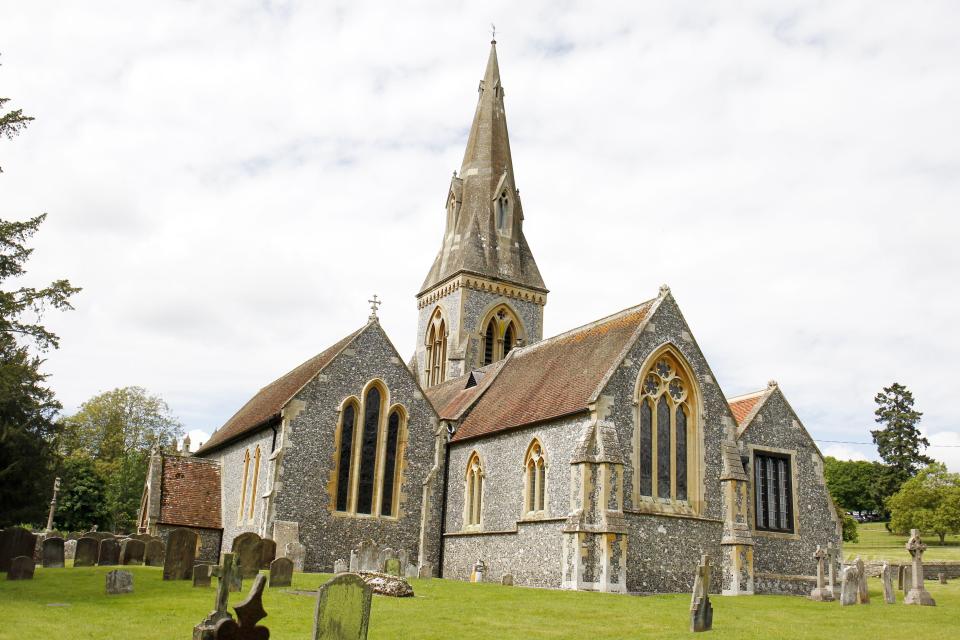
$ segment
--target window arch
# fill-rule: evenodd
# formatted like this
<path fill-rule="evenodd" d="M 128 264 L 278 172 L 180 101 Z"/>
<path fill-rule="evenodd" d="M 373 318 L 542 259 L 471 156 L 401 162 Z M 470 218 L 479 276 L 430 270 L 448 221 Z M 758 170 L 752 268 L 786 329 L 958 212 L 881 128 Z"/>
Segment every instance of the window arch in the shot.
<path fill-rule="evenodd" d="M 479 454 L 473 451 L 468 461 L 465 477 L 464 528 L 480 528 L 482 509 L 483 469 Z"/>
<path fill-rule="evenodd" d="M 509 208 L 509 198 L 506 191 L 503 191 L 497 199 L 497 229 L 503 230 L 507 227 Z"/>
<path fill-rule="evenodd" d="M 238 522 L 242 522 L 247 496 L 247 490 L 250 460 L 250 454 L 249 449 L 245 449 L 244 454 L 240 501 L 238 515 Z"/>
<path fill-rule="evenodd" d="M 394 516 L 398 500 L 399 485 L 400 459 L 402 452 L 401 432 L 402 426 L 406 421 L 403 408 L 398 405 L 391 409 L 387 418 L 382 481 L 380 515 Z"/>
<path fill-rule="evenodd" d="M 699 503 L 700 482 L 699 455 L 699 435 L 697 391 L 693 376 L 684 359 L 673 348 L 665 347 L 652 357 L 649 365 L 642 369 L 637 386 L 637 410 L 635 448 L 636 456 L 634 488 L 640 499 L 673 505 L 681 510 L 696 509 Z"/>
<path fill-rule="evenodd" d="M 441 310 L 438 306 L 431 317 L 426 335 L 427 357 L 426 372 L 427 386 L 434 386 L 444 381 L 446 376 L 447 336 L 446 324 Z"/>
<path fill-rule="evenodd" d="M 542 515 L 545 510 L 545 464 L 545 452 L 539 440 L 535 438 L 528 447 L 524 462 L 524 509 L 527 516 Z"/>
<path fill-rule="evenodd" d="M 261 465 L 261 447 L 257 444 L 253 460 L 253 478 L 251 486 L 249 512 L 249 519 L 252 520 L 254 518 L 256 506 L 260 465 Z"/>
<path fill-rule="evenodd" d="M 523 337 L 523 329 L 518 317 L 508 305 L 502 304 L 496 307 L 486 316 L 481 324 L 482 332 L 481 366 L 485 366 L 505 358 L 513 348 L 521 344 Z"/>
<path fill-rule="evenodd" d="M 335 506 L 336 510 L 345 512 L 349 510 L 350 500 L 351 473 L 353 454 L 353 449 L 356 419 L 359 413 L 359 402 L 354 398 L 349 398 L 342 406 L 336 444 L 337 454 Z"/>

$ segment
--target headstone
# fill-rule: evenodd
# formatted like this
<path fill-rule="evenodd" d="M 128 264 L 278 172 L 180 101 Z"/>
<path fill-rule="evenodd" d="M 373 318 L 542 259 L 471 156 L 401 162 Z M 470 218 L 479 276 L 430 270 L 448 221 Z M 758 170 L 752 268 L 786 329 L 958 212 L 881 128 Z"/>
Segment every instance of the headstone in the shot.
<path fill-rule="evenodd" d="M 284 554 L 286 549 L 286 545 L 291 542 L 299 542 L 299 523 L 294 521 L 282 521 L 278 520 L 274 522 L 272 539 L 275 541 L 277 550 L 280 555 Z"/>
<path fill-rule="evenodd" d="M 884 562 L 882 568 L 881 573 L 884 595 L 884 600 L 886 604 L 896 604 L 896 598 L 892 580 L 893 568 L 886 562 Z"/>
<path fill-rule="evenodd" d="M 145 548 L 145 543 L 137 539 L 131 538 L 123 541 L 120 546 L 120 565 L 142 565 L 144 560 Z"/>
<path fill-rule="evenodd" d="M 897 589 L 903 591 L 904 589 L 904 566 L 899 564 L 897 574 L 898 572 L 898 582 Z"/>
<path fill-rule="evenodd" d="M 274 540 L 267 538 L 262 538 L 262 552 L 260 569 L 269 569 L 270 564 L 276 559 L 276 554 L 277 546 Z"/>
<path fill-rule="evenodd" d="M 470 582 L 483 582 L 483 579 L 485 571 L 485 563 L 479 558 L 473 566 L 470 577 Z"/>
<path fill-rule="evenodd" d="M 811 600 L 822 602 L 829 602 L 834 600 L 832 589 L 826 588 L 824 579 L 825 567 L 828 555 L 819 544 L 814 555 L 817 565 L 816 586 L 812 591 L 810 595 Z"/>
<path fill-rule="evenodd" d="M 7 580 L 32 580 L 34 575 L 35 564 L 32 553 L 28 556 L 18 556 L 12 559 L 7 574 Z"/>
<path fill-rule="evenodd" d="M 237 617 L 237 621 L 229 618 L 220 621 L 216 624 L 213 635 L 213 640 L 268 640 L 270 634 L 267 628 L 256 624 L 267 615 L 262 604 L 262 596 L 267 577 L 258 574 L 246 599 L 234 607 Z"/>
<path fill-rule="evenodd" d="M 828 587 L 831 591 L 835 600 L 839 598 L 840 592 L 839 582 L 837 578 L 838 559 L 840 555 L 840 550 L 834 547 L 832 541 L 827 546 L 828 562 Z"/>
<path fill-rule="evenodd" d="M 703 555 L 696 572 L 690 607 L 690 632 L 704 632 L 712 629 L 712 605 L 709 598 L 709 591 L 711 572 L 709 555 Z"/>
<path fill-rule="evenodd" d="M 317 600 L 312 638 L 316 640 L 363 640 L 367 638 L 372 596 L 372 589 L 357 574 L 347 573 L 338 575 L 320 587 Z"/>
<path fill-rule="evenodd" d="M 858 579 L 857 589 L 858 595 L 858 600 L 860 604 L 869 604 L 868 579 L 863 561 L 858 555 L 855 560 L 855 565 L 857 569 Z"/>
<path fill-rule="evenodd" d="M 400 563 L 401 574 L 405 574 L 408 565 L 410 564 L 409 559 L 409 554 L 406 549 L 401 549 L 397 554 L 397 558 L 399 559 Z"/>
<path fill-rule="evenodd" d="M 941 570 L 938 575 L 940 585 L 946 585 L 947 583 L 947 579 L 945 571 Z"/>
<path fill-rule="evenodd" d="M 83 567 L 94 566 L 97 562 L 99 546 L 99 540 L 88 537 L 83 537 L 77 540 L 74 563 L 74 567 Z"/>
<path fill-rule="evenodd" d="M 919 530 L 912 529 L 910 538 L 905 546 L 912 556 L 912 585 L 905 597 L 904 604 L 912 605 L 935 606 L 935 601 L 928 592 L 924 589 L 924 576 L 923 571 L 922 556 L 927 547 L 920 539 Z"/>
<path fill-rule="evenodd" d="M 384 569 L 384 573 L 395 576 L 400 576 L 401 572 L 401 561 L 397 558 L 391 557 L 386 559 Z"/>
<path fill-rule="evenodd" d="M 41 563 L 44 568 L 61 568 L 65 566 L 65 543 L 63 538 L 57 537 L 43 539 L 41 557 Z"/>
<path fill-rule="evenodd" d="M 350 550 L 349 567 L 349 571 L 354 573 L 359 571 L 359 559 L 358 554 L 356 550 Z"/>
<path fill-rule="evenodd" d="M 111 570 L 106 575 L 106 592 L 108 595 L 128 593 L 133 593 L 133 576 L 130 571 L 122 570 Z"/>
<path fill-rule="evenodd" d="M 433 571 L 432 564 L 427 562 L 423 562 L 419 568 L 419 577 L 422 579 L 429 579 L 433 577 Z"/>
<path fill-rule="evenodd" d="M 856 566 L 849 566 L 844 568 L 842 572 L 841 597 L 841 606 L 856 605 L 859 587 L 859 578 Z"/>
<path fill-rule="evenodd" d="M 226 552 L 223 556 L 222 565 L 212 568 L 211 573 L 219 578 L 215 606 L 204 620 L 194 627 L 193 640 L 213 640 L 216 625 L 221 621 L 231 619 L 227 606 L 231 584 L 234 576 L 239 580 L 239 571 L 234 565 L 234 554 Z"/>
<path fill-rule="evenodd" d="M 206 588 L 211 587 L 211 579 L 213 566 L 208 564 L 196 564 L 193 568 L 193 587 Z"/>
<path fill-rule="evenodd" d="M 5 572 L 9 571 L 13 559 L 22 556 L 30 556 L 32 559 L 36 548 L 36 536 L 30 531 L 21 527 L 10 527 L 0 532 L 0 572 Z"/>
<path fill-rule="evenodd" d="M 144 559 L 144 564 L 147 566 L 160 567 L 164 566 L 165 552 L 165 546 L 162 540 L 158 539 L 152 539 L 145 544 Z"/>
<path fill-rule="evenodd" d="M 289 558 L 277 558 L 270 564 L 270 587 L 288 587 L 292 585 L 293 563 Z"/>
<path fill-rule="evenodd" d="M 501 585 L 506 586 L 514 586 L 514 579 L 512 574 L 508 573 L 502 576 L 501 581 Z"/>
<path fill-rule="evenodd" d="M 912 566 L 908 565 L 902 566 L 903 578 L 903 584 L 902 589 L 904 597 L 906 597 L 906 594 L 912 589 L 913 581 L 913 575 Z"/>
<path fill-rule="evenodd" d="M 64 544 L 64 560 L 74 560 L 76 552 L 77 544 L 77 539 L 72 539 L 70 540 L 66 540 Z"/>
<path fill-rule="evenodd" d="M 102 539 L 99 544 L 99 550 L 97 562 L 98 566 L 114 566 L 119 564 L 120 546 L 117 540 L 111 537 Z"/>
<path fill-rule="evenodd" d="M 259 572 L 262 561 L 262 539 L 258 534 L 251 532 L 246 532 L 234 538 L 232 546 L 232 551 L 235 555 L 236 562 L 239 564 L 241 575 L 244 579 L 254 578 Z"/>
<path fill-rule="evenodd" d="M 404 577 L 408 579 L 413 578 L 418 578 L 419 574 L 418 568 L 412 564 L 408 564 L 404 573 Z"/>
<path fill-rule="evenodd" d="M 194 531 L 184 528 L 177 528 L 170 533 L 167 540 L 163 568 L 163 580 L 188 580 L 192 578 L 192 571 L 199 545 L 199 537 Z"/>
<path fill-rule="evenodd" d="M 289 558 L 294 564 L 294 570 L 301 573 L 304 569 L 305 548 L 304 545 L 298 542 L 289 542 L 285 548 L 285 557 Z"/>
<path fill-rule="evenodd" d="M 139 534 L 133 534 L 129 536 L 129 538 L 141 541 L 145 544 L 154 537 L 148 534 L 143 534 L 137 533 Z"/>
<path fill-rule="evenodd" d="M 84 534 L 84 537 L 90 537 L 95 539 L 99 542 L 105 539 L 110 539 L 115 537 L 113 533 L 107 532 L 103 532 L 94 530 Z"/>
<path fill-rule="evenodd" d="M 371 540 L 361 541 L 358 549 L 359 563 L 359 567 L 360 571 L 370 571 L 374 572 L 382 570 L 378 563 L 380 550 L 376 544 Z"/>
<path fill-rule="evenodd" d="M 333 568 L 334 573 L 343 573 L 348 572 L 349 568 L 347 562 L 342 559 L 338 559 L 334 564 L 334 570 Z"/>

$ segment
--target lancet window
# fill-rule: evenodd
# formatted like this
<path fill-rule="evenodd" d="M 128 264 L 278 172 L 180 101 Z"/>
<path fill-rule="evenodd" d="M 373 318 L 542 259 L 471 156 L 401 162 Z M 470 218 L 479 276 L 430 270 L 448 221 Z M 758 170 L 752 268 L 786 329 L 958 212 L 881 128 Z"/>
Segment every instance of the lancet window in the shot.
<path fill-rule="evenodd" d="M 483 471 L 479 455 L 475 451 L 468 461 L 465 479 L 465 511 L 464 518 L 465 528 L 480 527 L 482 508 Z"/>
<path fill-rule="evenodd" d="M 257 445 L 253 459 L 253 476 L 250 495 L 249 506 L 249 520 L 254 518 L 257 499 L 258 486 L 260 465 L 261 465 L 261 449 L 259 445 Z"/>
<path fill-rule="evenodd" d="M 528 448 L 524 463 L 525 477 L 525 510 L 528 516 L 542 514 L 545 509 L 545 457 L 542 444 L 535 438 Z"/>
<path fill-rule="evenodd" d="M 500 231 L 506 228 L 509 208 L 509 200 L 506 191 L 503 191 L 497 200 L 497 227 Z"/>
<path fill-rule="evenodd" d="M 428 330 L 426 334 L 427 358 L 427 386 L 434 386 L 443 382 L 446 376 L 447 344 L 447 335 L 446 324 L 441 310 L 438 306 L 431 317 Z"/>
<path fill-rule="evenodd" d="M 244 454 L 240 501 L 238 516 L 238 522 L 242 521 L 247 498 L 247 493 L 250 463 L 250 454 L 249 449 L 245 449 Z"/>

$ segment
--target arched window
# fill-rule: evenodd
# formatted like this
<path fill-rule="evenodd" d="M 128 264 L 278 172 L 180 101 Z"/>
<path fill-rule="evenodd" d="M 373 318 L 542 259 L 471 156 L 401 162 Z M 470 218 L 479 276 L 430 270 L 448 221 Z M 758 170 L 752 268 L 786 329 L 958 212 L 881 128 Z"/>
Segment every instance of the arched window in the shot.
<path fill-rule="evenodd" d="M 251 520 L 254 518 L 257 499 L 258 484 L 261 461 L 261 449 L 259 445 L 257 445 L 253 460 L 253 478 L 251 487 L 249 511 L 249 517 Z"/>
<path fill-rule="evenodd" d="M 381 515 L 395 516 L 394 509 L 396 501 L 394 493 L 398 486 L 397 477 L 399 471 L 397 461 L 401 425 L 402 421 L 400 409 L 393 409 L 390 413 L 387 421 L 383 479 L 381 497 Z"/>
<path fill-rule="evenodd" d="M 696 415 L 693 395 L 695 391 L 687 367 L 681 364 L 680 356 L 671 349 L 665 349 L 641 375 L 639 382 L 637 446 L 637 488 L 641 497 L 651 498 L 664 502 L 686 504 L 690 498 L 689 478 L 697 465 L 690 444 L 696 442 Z"/>
<path fill-rule="evenodd" d="M 509 200 L 506 191 L 503 191 L 497 200 L 497 228 L 503 230 L 506 226 L 507 220 L 507 216 L 509 209 Z"/>
<path fill-rule="evenodd" d="M 356 513 L 367 514 L 372 514 L 374 488 L 376 473 L 377 450 L 380 428 L 380 419 L 382 398 L 378 386 L 372 386 L 367 392 L 364 403 L 364 418 L 361 432 Z"/>
<path fill-rule="evenodd" d="M 534 439 L 528 448 L 525 458 L 525 510 L 528 515 L 537 515 L 544 513 L 545 503 L 545 458 L 543 448 L 539 440 Z"/>
<path fill-rule="evenodd" d="M 483 470 L 479 455 L 475 451 L 468 461 L 465 479 L 465 511 L 464 518 L 465 528 L 480 526 L 482 507 Z"/>
<path fill-rule="evenodd" d="M 447 346 L 446 325 L 440 308 L 438 307 L 432 315 L 427 333 L 427 386 L 433 386 L 445 381 Z"/>
<path fill-rule="evenodd" d="M 244 511 L 247 497 L 247 489 L 250 460 L 249 448 L 244 451 L 243 473 L 241 487 L 241 492 L 238 516 L 238 521 L 242 521 Z"/>
<path fill-rule="evenodd" d="M 481 367 L 505 358 L 510 351 L 522 341 L 521 324 L 512 309 L 503 303 L 491 311 L 481 324 L 483 328 L 483 346 L 481 354 Z"/>
<path fill-rule="evenodd" d="M 494 360 L 494 349 L 496 337 L 496 321 L 492 318 L 487 325 L 484 336 L 483 365 L 485 366 L 491 364 Z"/>
<path fill-rule="evenodd" d="M 336 511 L 348 511 L 349 505 L 350 481 L 355 424 L 358 408 L 355 400 L 348 400 L 341 412 L 339 431 L 338 435 L 339 439 L 336 478 Z"/>

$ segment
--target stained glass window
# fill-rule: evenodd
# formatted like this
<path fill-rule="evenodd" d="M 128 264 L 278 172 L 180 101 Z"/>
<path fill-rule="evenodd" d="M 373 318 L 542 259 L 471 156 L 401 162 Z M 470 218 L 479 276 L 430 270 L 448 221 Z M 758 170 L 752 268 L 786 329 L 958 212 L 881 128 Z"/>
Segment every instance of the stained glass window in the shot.
<path fill-rule="evenodd" d="M 676 435 L 675 439 L 676 463 L 676 498 L 679 500 L 687 500 L 687 420 L 685 411 L 683 406 L 676 406 Z"/>
<path fill-rule="evenodd" d="M 640 417 L 640 494 L 643 496 L 652 496 L 652 413 L 649 399 L 641 400 Z"/>
<path fill-rule="evenodd" d="M 377 446 L 381 397 L 378 387 L 372 387 L 368 392 L 365 400 L 364 419 L 361 439 L 360 462 L 358 478 L 357 513 L 368 514 L 372 513 Z"/>
<path fill-rule="evenodd" d="M 397 452 L 400 423 L 400 414 L 396 411 L 392 411 L 388 419 L 382 493 L 381 506 L 381 515 L 393 515 L 393 503 Z"/>
<path fill-rule="evenodd" d="M 671 494 L 671 434 L 670 419 L 671 411 L 665 396 L 661 396 L 657 405 L 657 461 L 658 465 L 657 476 L 657 496 L 663 498 L 669 498 Z"/>
<path fill-rule="evenodd" d="M 340 445 L 338 459 L 337 493 L 336 504 L 336 511 L 347 511 L 348 504 L 350 472 L 352 460 L 352 452 L 355 416 L 355 407 L 351 402 L 343 410 L 341 422 Z"/>

